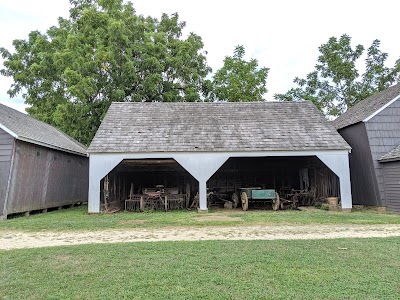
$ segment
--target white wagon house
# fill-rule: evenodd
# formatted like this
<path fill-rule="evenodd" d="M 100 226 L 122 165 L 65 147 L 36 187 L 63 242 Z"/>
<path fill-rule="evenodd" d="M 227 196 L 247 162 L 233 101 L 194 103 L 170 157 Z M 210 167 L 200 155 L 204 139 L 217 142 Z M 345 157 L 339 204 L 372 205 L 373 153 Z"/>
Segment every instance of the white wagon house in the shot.
<path fill-rule="evenodd" d="M 162 209 L 196 207 L 201 211 L 207 211 L 210 206 L 219 205 L 227 207 L 231 204 L 236 205 L 235 194 L 246 188 L 275 190 L 289 204 L 295 198 L 300 205 L 312 204 L 321 197 L 340 197 L 342 210 L 351 210 L 352 204 L 348 156 L 350 147 L 310 101 L 298 102 L 207 103 L 112 103 L 88 150 L 89 156 L 89 213 L 97 213 L 106 209 L 142 210 L 147 207 L 154 208 L 146 199 L 162 196 L 158 207 Z"/>

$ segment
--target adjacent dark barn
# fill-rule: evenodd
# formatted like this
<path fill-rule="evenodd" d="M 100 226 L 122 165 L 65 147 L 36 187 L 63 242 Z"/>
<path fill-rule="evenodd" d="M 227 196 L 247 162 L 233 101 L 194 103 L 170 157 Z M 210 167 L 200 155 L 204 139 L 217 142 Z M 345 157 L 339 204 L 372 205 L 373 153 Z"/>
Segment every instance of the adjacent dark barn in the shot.
<path fill-rule="evenodd" d="M 57 129 L 20 112 L 0 104 L 0 218 L 5 219 L 10 215 L 18 213 L 28 213 L 32 211 L 44 210 L 87 201 L 88 187 L 88 160 L 85 147 L 73 139 Z"/>
<path fill-rule="evenodd" d="M 352 148 L 349 160 L 350 164 L 351 179 L 353 203 L 362 205 L 381 206 L 391 208 L 394 200 L 386 197 L 392 192 L 385 191 L 388 185 L 386 181 L 388 177 L 384 175 L 386 169 L 387 173 L 390 165 L 391 169 L 398 163 L 385 163 L 380 158 L 400 145 L 400 84 L 397 84 L 360 102 L 346 112 L 335 120 L 334 124 L 338 131 Z"/>
<path fill-rule="evenodd" d="M 388 153 L 382 156 L 379 160 L 383 166 L 384 186 L 386 203 L 388 210 L 396 212 L 400 212 L 400 145 Z"/>

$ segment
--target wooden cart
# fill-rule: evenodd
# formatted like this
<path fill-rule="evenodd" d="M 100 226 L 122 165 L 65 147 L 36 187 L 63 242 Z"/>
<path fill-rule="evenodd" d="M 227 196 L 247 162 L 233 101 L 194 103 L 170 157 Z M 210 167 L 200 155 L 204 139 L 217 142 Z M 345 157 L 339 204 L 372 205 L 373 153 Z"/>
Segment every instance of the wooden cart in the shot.
<path fill-rule="evenodd" d="M 259 187 L 252 187 L 250 188 L 240 188 L 240 195 L 243 211 L 247 211 L 250 203 L 271 203 L 274 211 L 278 211 L 280 203 L 279 194 L 275 190 L 271 189 L 262 189 Z"/>

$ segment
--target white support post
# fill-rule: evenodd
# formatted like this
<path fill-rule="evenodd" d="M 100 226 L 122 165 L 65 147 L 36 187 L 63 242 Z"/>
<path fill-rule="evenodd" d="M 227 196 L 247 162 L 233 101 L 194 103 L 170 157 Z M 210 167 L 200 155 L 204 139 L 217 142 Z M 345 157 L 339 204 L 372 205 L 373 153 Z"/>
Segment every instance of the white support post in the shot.
<path fill-rule="evenodd" d="M 351 211 L 352 207 L 351 185 L 350 182 L 350 175 L 342 176 L 339 178 L 340 182 L 341 203 L 342 210 L 347 211 Z"/>
<path fill-rule="evenodd" d="M 204 212 L 208 212 L 207 201 L 207 181 L 226 161 L 229 157 L 228 155 L 224 154 L 196 153 L 191 154 L 179 155 L 174 155 L 174 159 L 184 168 L 195 178 L 199 181 L 199 211 Z"/>
<path fill-rule="evenodd" d="M 202 180 L 204 181 L 199 181 L 199 211 L 202 212 L 206 212 L 208 211 L 207 202 L 207 185 L 206 181 Z"/>
<path fill-rule="evenodd" d="M 91 176 L 89 180 L 89 188 L 88 197 L 89 195 L 88 204 L 88 213 L 100 213 L 100 178 L 99 180 L 97 176 Z M 90 170 L 89 173 L 90 175 Z"/>
<path fill-rule="evenodd" d="M 342 210 L 347 211 L 351 211 L 352 207 L 352 198 L 351 191 L 350 174 L 349 163 L 348 152 L 337 154 L 320 154 L 316 156 L 339 177 L 340 186 L 341 204 Z"/>

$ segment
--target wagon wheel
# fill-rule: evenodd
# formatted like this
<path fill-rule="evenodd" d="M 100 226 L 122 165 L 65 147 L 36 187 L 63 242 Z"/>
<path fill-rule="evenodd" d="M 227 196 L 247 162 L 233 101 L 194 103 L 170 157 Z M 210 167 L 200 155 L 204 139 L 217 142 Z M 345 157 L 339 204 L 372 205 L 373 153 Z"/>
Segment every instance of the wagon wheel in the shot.
<path fill-rule="evenodd" d="M 244 211 L 247 211 L 248 209 L 248 203 L 249 203 L 247 194 L 245 193 L 247 192 L 242 192 L 241 195 L 242 207 Z"/>
<path fill-rule="evenodd" d="M 233 205 L 234 203 L 234 208 L 237 208 L 239 203 L 239 199 L 237 193 L 233 193 L 232 197 Z"/>
<path fill-rule="evenodd" d="M 277 192 L 276 194 L 276 198 L 274 202 L 272 204 L 272 209 L 275 211 L 279 210 L 280 202 L 279 194 Z"/>

